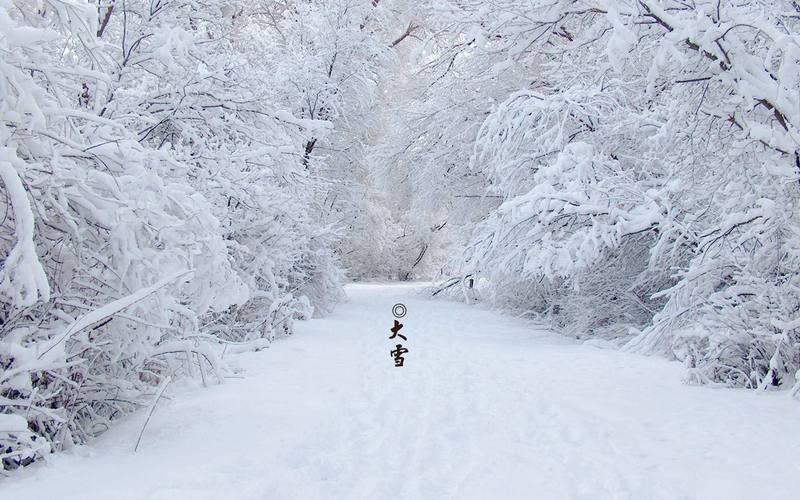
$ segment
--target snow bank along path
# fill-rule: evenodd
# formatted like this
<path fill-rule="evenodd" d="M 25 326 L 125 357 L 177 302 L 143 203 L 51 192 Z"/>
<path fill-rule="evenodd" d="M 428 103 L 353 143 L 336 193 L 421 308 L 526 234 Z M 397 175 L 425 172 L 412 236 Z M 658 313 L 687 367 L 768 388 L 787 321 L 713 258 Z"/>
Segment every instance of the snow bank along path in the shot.
<path fill-rule="evenodd" d="M 137 453 L 132 451 L 144 414 L 133 415 L 91 445 L 55 457 L 48 463 L 0 483 L 0 497 L 10 500 L 275 499 L 588 499 L 796 499 L 800 493 L 800 406 L 785 395 L 682 386 L 682 367 L 676 363 L 590 347 L 536 329 L 529 324 L 463 304 L 429 300 L 417 294 L 419 285 L 354 285 L 347 288 L 350 299 L 331 317 L 302 324 L 296 336 L 276 342 L 270 349 L 235 358 L 247 376 L 207 389 L 183 390 L 158 405 Z M 408 337 L 405 367 L 395 368 L 389 354 L 393 304 L 399 301 L 409 308 L 401 332 Z"/>

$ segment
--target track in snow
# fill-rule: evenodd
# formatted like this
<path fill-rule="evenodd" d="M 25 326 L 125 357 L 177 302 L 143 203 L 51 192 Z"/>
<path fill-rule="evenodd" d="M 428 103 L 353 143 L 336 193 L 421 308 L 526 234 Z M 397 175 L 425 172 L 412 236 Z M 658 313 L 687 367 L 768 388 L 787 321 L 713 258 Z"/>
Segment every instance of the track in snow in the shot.
<path fill-rule="evenodd" d="M 800 490 L 800 406 L 783 395 L 682 386 L 682 366 L 666 361 L 588 347 L 536 329 L 529 324 L 464 304 L 428 300 L 418 295 L 419 285 L 350 285 L 347 290 L 351 300 L 330 317 L 301 324 L 296 335 L 260 353 L 242 355 L 235 361 L 245 369 L 248 377 L 216 387 L 179 392 L 170 403 L 160 402 L 137 454 L 131 452 L 144 415 L 133 415 L 93 444 L 52 458 L 49 464 L 29 470 L 0 484 L 0 497 L 14 500 L 273 499 L 606 499 L 793 499 Z M 409 307 L 401 333 L 408 336 L 406 366 L 396 369 L 389 355 L 393 305 L 399 301 Z"/>

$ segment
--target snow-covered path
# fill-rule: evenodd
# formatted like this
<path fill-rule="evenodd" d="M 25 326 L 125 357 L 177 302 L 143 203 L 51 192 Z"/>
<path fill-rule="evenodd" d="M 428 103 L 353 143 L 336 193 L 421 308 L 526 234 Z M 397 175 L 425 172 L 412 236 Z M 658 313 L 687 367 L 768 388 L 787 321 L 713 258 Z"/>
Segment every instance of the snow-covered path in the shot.
<path fill-rule="evenodd" d="M 348 287 L 349 300 L 332 317 L 300 324 L 298 334 L 260 353 L 241 355 L 237 360 L 248 375 L 220 386 L 179 392 L 171 402 L 160 402 L 137 453 L 131 452 L 144 415 L 133 415 L 90 446 L 54 457 L 49 464 L 0 483 L 0 498 L 12 500 L 273 499 L 445 499 L 449 498 L 604 499 L 796 499 L 800 491 L 800 406 L 783 394 L 764 394 L 683 386 L 679 364 L 584 346 L 532 328 L 529 324 L 474 307 L 418 297 L 414 285 L 355 285 Z M 389 355 L 393 305 L 399 301 L 409 308 L 401 332 L 408 337 L 406 366 L 396 369 Z"/>

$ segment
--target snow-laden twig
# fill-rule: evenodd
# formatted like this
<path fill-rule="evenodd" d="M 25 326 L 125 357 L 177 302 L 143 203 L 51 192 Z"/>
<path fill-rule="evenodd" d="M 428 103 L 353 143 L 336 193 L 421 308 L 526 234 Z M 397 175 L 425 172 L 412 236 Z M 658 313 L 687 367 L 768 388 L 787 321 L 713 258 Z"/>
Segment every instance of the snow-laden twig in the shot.
<path fill-rule="evenodd" d="M 158 388 L 154 398 L 148 409 L 134 447 L 134 452 L 138 451 L 138 449 L 147 426 L 151 418 L 156 406 L 167 387 L 172 381 L 172 376 L 167 376 L 162 382 Z"/>

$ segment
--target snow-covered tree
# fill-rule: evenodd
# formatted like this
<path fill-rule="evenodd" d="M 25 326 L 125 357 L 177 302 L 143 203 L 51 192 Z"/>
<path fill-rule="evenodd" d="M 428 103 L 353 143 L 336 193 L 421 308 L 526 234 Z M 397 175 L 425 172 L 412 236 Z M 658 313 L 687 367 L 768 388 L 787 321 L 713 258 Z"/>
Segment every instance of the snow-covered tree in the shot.
<path fill-rule="evenodd" d="M 792 385 L 800 364 L 797 322 L 798 222 L 795 207 L 798 200 L 798 62 L 797 5 L 790 2 L 697 2 L 690 4 L 666 0 L 633 2 L 502 2 L 497 5 L 462 4 L 453 13 L 465 22 L 464 36 L 475 52 L 528 68 L 535 78 L 495 107 L 478 134 L 471 168 L 488 176 L 488 192 L 504 200 L 475 231 L 467 256 L 473 270 L 489 281 L 489 295 L 505 300 L 512 295 L 517 307 L 550 314 L 577 334 L 618 338 L 629 349 L 668 353 L 686 361 L 693 380 L 757 387 Z"/>
<path fill-rule="evenodd" d="M 0 196 L 6 206 L 0 250 L 7 256 L 0 271 L 1 320 L 0 333 L 0 408 L 11 420 L 0 436 L 0 454 L 5 468 L 14 468 L 103 431 L 115 417 L 151 400 L 156 387 L 178 374 L 223 376 L 214 345 L 251 341 L 291 332 L 292 320 L 330 309 L 341 294 L 331 224 L 318 216 L 317 197 L 331 182 L 308 169 L 305 144 L 330 132 L 331 124 L 313 117 L 293 115 L 281 92 L 267 20 L 254 4 L 188 1 L 143 1 L 88 3 L 56 0 L 35 4 L 23 0 L 0 5 L 2 151 Z"/>

